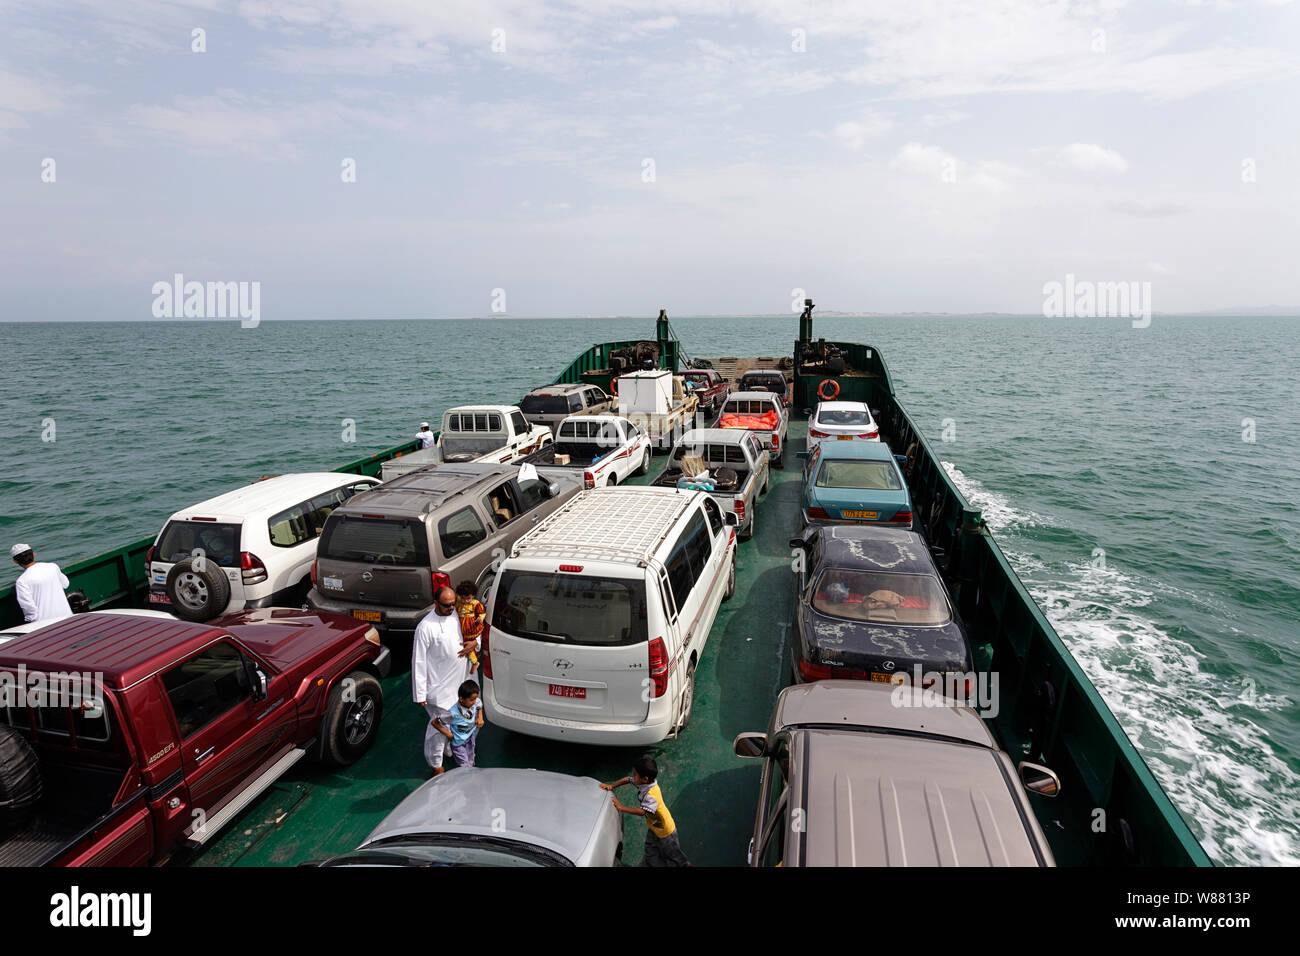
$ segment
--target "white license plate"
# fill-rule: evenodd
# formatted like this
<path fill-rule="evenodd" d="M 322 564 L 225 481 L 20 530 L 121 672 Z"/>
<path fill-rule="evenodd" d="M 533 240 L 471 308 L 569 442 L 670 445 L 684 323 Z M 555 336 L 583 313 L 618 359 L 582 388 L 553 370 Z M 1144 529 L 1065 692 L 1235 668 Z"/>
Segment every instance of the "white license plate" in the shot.
<path fill-rule="evenodd" d="M 343 584 L 342 579 L 333 577 L 323 577 L 323 587 L 328 589 L 343 590 Z"/>

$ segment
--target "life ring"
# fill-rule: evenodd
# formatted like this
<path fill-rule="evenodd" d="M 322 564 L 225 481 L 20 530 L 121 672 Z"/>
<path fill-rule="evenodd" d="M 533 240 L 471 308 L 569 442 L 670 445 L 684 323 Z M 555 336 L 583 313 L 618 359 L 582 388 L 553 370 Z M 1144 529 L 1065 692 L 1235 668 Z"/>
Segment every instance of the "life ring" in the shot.
<path fill-rule="evenodd" d="M 840 392 L 840 387 L 837 381 L 833 379 L 824 379 L 819 385 L 817 393 L 822 400 L 829 401 L 834 400 Z M 827 386 L 830 386 L 830 393 L 827 395 Z"/>

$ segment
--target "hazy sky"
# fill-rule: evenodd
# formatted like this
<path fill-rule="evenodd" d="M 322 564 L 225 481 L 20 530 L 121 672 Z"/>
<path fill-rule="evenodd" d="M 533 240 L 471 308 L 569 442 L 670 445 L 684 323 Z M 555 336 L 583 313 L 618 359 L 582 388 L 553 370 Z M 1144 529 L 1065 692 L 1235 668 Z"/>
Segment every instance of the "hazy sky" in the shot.
<path fill-rule="evenodd" d="M 489 314 L 498 288 L 511 315 L 783 312 L 801 287 L 826 310 L 1039 312 L 1049 280 L 1150 281 L 1157 312 L 1300 302 L 1296 261 L 1300 246 L 1300 12 L 1295 4 L 1259 2 L 781 2 L 777 0 L 464 0 L 0 2 L 0 319 L 150 319 L 153 284 L 182 272 L 188 280 L 261 282 L 261 318 L 441 317 Z M 343 182 L 344 159 L 355 160 L 356 182 Z"/>

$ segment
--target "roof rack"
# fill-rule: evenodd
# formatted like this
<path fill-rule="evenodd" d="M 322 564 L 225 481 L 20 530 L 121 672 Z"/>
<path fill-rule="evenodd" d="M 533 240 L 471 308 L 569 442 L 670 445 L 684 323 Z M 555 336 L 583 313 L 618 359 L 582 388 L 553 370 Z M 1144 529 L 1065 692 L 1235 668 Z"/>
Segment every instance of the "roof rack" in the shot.
<path fill-rule="evenodd" d="M 594 489 L 558 509 L 515 545 L 514 554 L 534 558 L 582 558 L 645 566 L 682 512 L 689 506 L 693 496 L 668 489 L 638 487 L 621 489 Z"/>

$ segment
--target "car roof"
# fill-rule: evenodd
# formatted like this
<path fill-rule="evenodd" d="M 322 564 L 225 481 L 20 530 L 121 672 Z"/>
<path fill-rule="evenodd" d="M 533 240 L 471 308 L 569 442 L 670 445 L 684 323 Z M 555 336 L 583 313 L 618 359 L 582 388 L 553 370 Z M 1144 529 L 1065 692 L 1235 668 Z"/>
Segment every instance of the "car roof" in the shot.
<path fill-rule="evenodd" d="M 195 516 L 223 518 L 255 518 L 272 514 L 303 500 L 358 481 L 366 480 L 366 476 L 339 472 L 285 474 L 265 478 L 175 512 L 168 520 L 188 520 Z"/>
<path fill-rule="evenodd" d="M 894 462 L 893 454 L 887 443 L 875 441 L 822 442 L 818 447 L 822 452 L 819 460 L 847 460 L 845 459 Z"/>
<path fill-rule="evenodd" d="M 335 510 L 334 514 L 380 514 L 388 512 L 399 513 L 404 516 L 422 515 L 438 507 L 451 497 L 493 481 L 503 481 L 517 475 L 520 466 L 514 464 L 465 462 L 461 463 L 441 463 L 433 467 L 423 468 L 395 477 L 366 493 L 364 500 L 350 501 Z"/>
<path fill-rule="evenodd" d="M 779 401 L 779 397 L 772 392 L 768 391 L 737 391 L 731 393 L 728 398 L 728 402 L 735 400 L 754 400 Z"/>
<path fill-rule="evenodd" d="M 816 725 L 837 728 L 859 727 L 951 738 L 982 746 L 996 748 L 996 742 L 978 714 L 971 708 L 951 702 L 949 706 L 901 706 L 895 702 L 895 685 L 859 680 L 820 680 L 788 687 L 780 693 L 772 719 L 772 732 L 791 727 Z"/>
<path fill-rule="evenodd" d="M 741 374 L 741 378 L 749 376 L 778 376 L 784 379 L 786 374 L 778 369 L 750 369 Z"/>
<path fill-rule="evenodd" d="M 475 404 L 473 405 L 465 405 L 452 407 L 444 410 L 443 416 L 452 413 L 465 413 L 486 412 L 509 413 L 520 410 L 514 405 L 505 405 Z"/>
<path fill-rule="evenodd" d="M 799 772 L 805 777 L 800 866 L 1036 866 L 1046 862 L 1037 849 L 1036 833 L 1020 800 L 1017 780 L 1009 774 L 998 750 L 958 743 L 884 734 L 831 730 L 804 732 Z"/>
<path fill-rule="evenodd" d="M 863 402 L 849 401 L 824 401 L 818 403 L 816 407 L 816 413 L 823 411 L 844 411 L 848 410 L 857 411 L 865 411 L 870 415 L 870 410 L 867 404 Z"/>
<path fill-rule="evenodd" d="M 154 609 L 144 609 L 123 608 L 110 611 L 95 611 L 87 612 L 82 616 L 96 616 L 110 613 L 118 615 L 176 620 L 175 616 L 169 613 Z M 0 630 L 0 643 L 21 637 L 58 622 L 43 621 L 27 622 Z"/>
<path fill-rule="evenodd" d="M 410 793 L 370 834 L 358 849 L 363 849 L 378 840 L 410 834 L 433 833 L 491 835 L 533 844 L 558 852 L 571 861 L 580 859 L 598 824 L 602 807 L 610 801 L 608 795 L 593 778 L 532 769 L 466 767 L 434 777 Z"/>
<path fill-rule="evenodd" d="M 583 491 L 558 508 L 514 545 L 513 556 L 525 558 L 615 562 L 643 566 L 650 560 L 676 523 L 704 493 L 646 486 L 608 486 Z"/>
<path fill-rule="evenodd" d="M 936 575 L 936 570 L 925 540 L 921 535 L 913 531 L 865 525 L 845 525 L 829 524 L 818 526 L 817 536 L 820 542 L 820 565 L 896 573 L 917 573 Z"/>
<path fill-rule="evenodd" d="M 527 395 L 536 396 L 565 395 L 579 390 L 594 387 L 584 383 L 569 383 L 567 384 L 555 384 L 539 387 L 530 391 Z"/>

